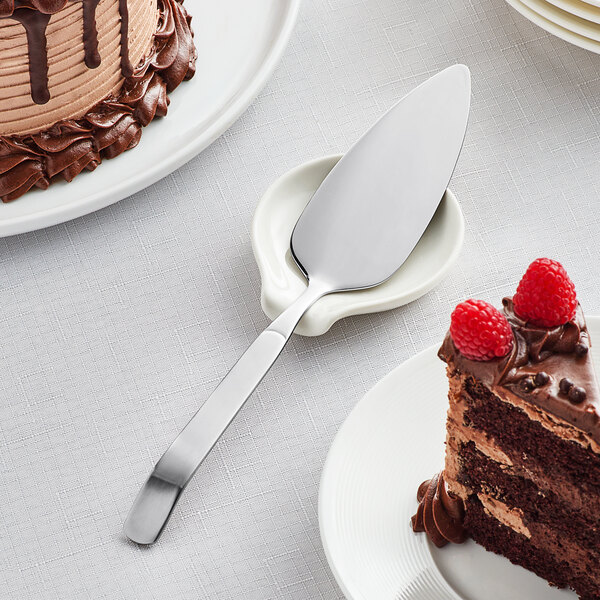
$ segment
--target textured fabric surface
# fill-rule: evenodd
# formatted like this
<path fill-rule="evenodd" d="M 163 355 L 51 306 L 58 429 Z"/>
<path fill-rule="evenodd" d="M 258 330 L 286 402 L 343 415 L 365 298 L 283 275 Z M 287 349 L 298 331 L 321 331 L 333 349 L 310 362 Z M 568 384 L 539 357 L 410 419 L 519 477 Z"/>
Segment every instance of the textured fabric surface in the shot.
<path fill-rule="evenodd" d="M 395 365 L 442 338 L 454 303 L 471 295 L 499 304 L 501 296 L 512 292 L 528 261 L 543 254 L 564 262 L 588 314 L 600 314 L 599 147 L 600 57 L 557 40 L 529 23 L 500 0 L 305 0 L 293 39 L 276 74 L 246 114 L 208 150 L 156 185 L 96 214 L 41 232 L 0 240 L 0 470 L 0 597 L 12 599 L 199 599 L 293 600 L 342 598 L 326 562 L 318 533 L 317 502 L 320 471 L 336 430 L 362 395 Z M 396 311 L 344 320 L 319 339 L 295 338 L 206 462 L 185 495 L 160 543 L 144 550 L 124 540 L 120 527 L 137 490 L 160 454 L 238 356 L 267 323 L 259 304 L 259 278 L 250 247 L 249 228 L 254 206 L 270 182 L 290 168 L 312 157 L 345 150 L 385 108 L 428 76 L 456 61 L 470 65 L 473 77 L 472 117 L 464 150 L 452 186 L 466 215 L 466 242 L 459 262 L 434 292 Z"/>

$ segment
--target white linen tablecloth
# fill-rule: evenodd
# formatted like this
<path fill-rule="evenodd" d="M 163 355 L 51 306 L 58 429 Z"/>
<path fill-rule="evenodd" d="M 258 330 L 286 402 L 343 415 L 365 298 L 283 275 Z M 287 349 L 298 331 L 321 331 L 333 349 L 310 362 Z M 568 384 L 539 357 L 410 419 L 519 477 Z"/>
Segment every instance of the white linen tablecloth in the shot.
<path fill-rule="evenodd" d="M 587 314 L 600 314 L 599 149 L 600 57 L 562 42 L 530 24 L 500 0 L 305 0 L 293 39 L 274 77 L 255 103 L 225 136 L 174 174 L 135 196 L 93 215 L 41 232 L 0 240 L 0 597 L 4 599 L 342 599 L 328 567 L 318 532 L 317 501 L 321 468 L 336 430 L 362 395 L 397 364 L 443 338 L 454 303 L 475 296 L 499 305 L 501 296 L 512 293 L 529 260 L 544 255 L 562 260 L 572 277 Z M 231 365 L 267 322 L 259 303 L 259 278 L 250 247 L 249 226 L 256 201 L 274 178 L 307 159 L 344 150 L 395 100 L 434 73 L 455 62 L 467 63 L 473 75 L 472 115 L 466 143 L 452 185 L 467 218 L 466 240 L 459 262 L 436 290 L 408 306 L 391 312 L 345 320 L 319 339 L 295 338 L 190 485 L 159 544 L 144 550 L 124 540 L 121 524 L 139 487 L 160 454 Z"/>

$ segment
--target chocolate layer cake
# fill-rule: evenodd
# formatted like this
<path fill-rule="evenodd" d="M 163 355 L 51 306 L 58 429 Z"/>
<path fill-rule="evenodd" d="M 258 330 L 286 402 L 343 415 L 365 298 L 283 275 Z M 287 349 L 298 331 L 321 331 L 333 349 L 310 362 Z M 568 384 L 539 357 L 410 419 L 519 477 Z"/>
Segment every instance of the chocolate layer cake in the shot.
<path fill-rule="evenodd" d="M 533 323 L 516 311 L 512 298 L 504 298 L 504 314 L 512 332 L 512 339 L 506 356 L 485 359 L 467 357 L 451 327 L 439 352 L 440 358 L 447 363 L 449 390 L 445 470 L 442 475 L 422 485 L 417 496 L 421 504 L 412 524 L 417 532 L 426 530 L 436 545 L 462 541 L 464 532 L 487 549 L 502 555 L 560 587 L 571 587 L 583 600 L 598 600 L 600 596 L 600 457 L 600 398 L 591 358 L 590 339 L 581 308 L 576 304 L 575 312 L 564 324 L 548 326 Z"/>
<path fill-rule="evenodd" d="M 33 187 L 46 188 L 54 178 L 70 181 L 82 171 L 95 169 L 104 158 L 112 158 L 138 144 L 141 129 L 156 117 L 165 115 L 169 101 L 166 94 L 194 75 L 196 54 L 189 17 L 179 0 L 0 0 L 0 198 L 5 202 L 19 197 Z"/>

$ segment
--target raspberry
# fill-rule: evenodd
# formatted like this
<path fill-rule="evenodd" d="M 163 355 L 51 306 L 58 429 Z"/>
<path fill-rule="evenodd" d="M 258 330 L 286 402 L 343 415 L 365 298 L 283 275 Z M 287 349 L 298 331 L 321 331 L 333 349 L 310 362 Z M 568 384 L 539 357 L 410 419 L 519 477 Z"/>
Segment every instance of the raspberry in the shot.
<path fill-rule="evenodd" d="M 513 345 L 513 334 L 510 326 L 505 316 L 493 306 L 485 301 L 469 299 L 457 305 L 451 316 L 450 334 L 455 345 L 462 354 L 469 359 L 479 361 L 485 361 L 504 356 L 509 353 Z"/>
<path fill-rule="evenodd" d="M 565 324 L 574 318 L 577 306 L 577 299 L 574 285 L 562 265 L 556 261 L 546 258 L 540 258 L 532 262 L 519 283 L 516 293 L 513 298 L 514 308 L 518 316 L 535 325 L 550 328 Z"/>

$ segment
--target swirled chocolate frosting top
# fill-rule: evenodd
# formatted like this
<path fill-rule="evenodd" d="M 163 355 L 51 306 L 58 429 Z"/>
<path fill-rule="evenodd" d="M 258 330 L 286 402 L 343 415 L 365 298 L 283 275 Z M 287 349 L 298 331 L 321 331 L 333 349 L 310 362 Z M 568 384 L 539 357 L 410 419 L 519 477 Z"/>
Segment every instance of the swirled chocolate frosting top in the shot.
<path fill-rule="evenodd" d="M 514 343 L 511 352 L 505 357 L 487 361 L 474 361 L 467 358 L 456 348 L 448 332 L 438 354 L 441 359 L 463 373 L 472 375 L 502 397 L 503 389 L 560 418 L 588 434 L 600 445 L 600 394 L 591 356 L 591 341 L 581 307 L 578 305 L 575 317 L 564 325 L 548 328 L 533 325 L 520 318 L 515 312 L 511 298 L 503 298 L 504 312 L 513 331 Z"/>

